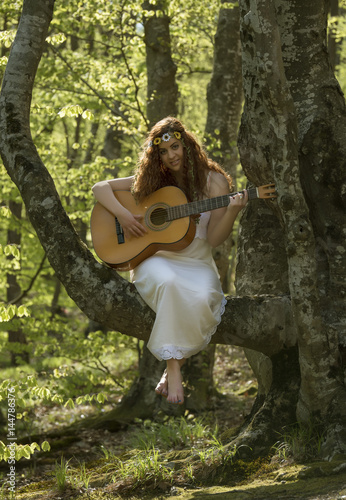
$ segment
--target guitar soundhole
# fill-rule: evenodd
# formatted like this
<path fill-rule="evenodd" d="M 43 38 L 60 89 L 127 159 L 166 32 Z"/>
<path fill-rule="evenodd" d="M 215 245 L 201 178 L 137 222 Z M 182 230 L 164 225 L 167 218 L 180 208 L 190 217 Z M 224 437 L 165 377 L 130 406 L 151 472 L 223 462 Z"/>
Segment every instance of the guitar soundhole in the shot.
<path fill-rule="evenodd" d="M 159 206 L 155 205 L 147 212 L 146 223 L 148 227 L 152 230 L 156 230 L 156 231 L 164 229 L 169 226 L 170 222 L 171 221 L 167 221 L 167 212 L 166 208 L 169 205 Z"/>

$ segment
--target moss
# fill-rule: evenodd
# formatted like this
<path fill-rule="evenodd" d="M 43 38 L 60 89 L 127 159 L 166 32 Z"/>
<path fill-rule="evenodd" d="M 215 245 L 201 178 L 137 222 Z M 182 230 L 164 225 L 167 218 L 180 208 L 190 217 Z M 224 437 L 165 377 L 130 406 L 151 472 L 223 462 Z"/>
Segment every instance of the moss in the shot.
<path fill-rule="evenodd" d="M 26 486 L 18 488 L 16 495 L 16 500 L 34 500 L 37 498 L 44 498 L 43 495 L 48 495 L 54 488 L 56 484 L 54 480 L 45 480 L 33 483 Z"/>
<path fill-rule="evenodd" d="M 220 484 L 218 485 L 226 484 L 231 485 L 240 484 L 246 481 L 252 480 L 254 475 L 262 471 L 262 473 L 273 470 L 273 466 L 270 466 L 268 459 L 259 458 L 251 461 L 238 460 L 221 463 L 212 463 L 203 465 L 198 472 L 195 473 L 196 479 L 200 485 L 204 484 L 211 485 Z M 228 460 L 226 456 L 224 460 Z"/>
<path fill-rule="evenodd" d="M 235 426 L 237 427 L 231 427 L 222 433 L 220 437 L 220 442 L 224 444 L 228 443 L 228 442 L 232 441 L 233 438 L 237 437 L 240 431 L 240 426 Z"/>
<path fill-rule="evenodd" d="M 178 495 L 180 500 L 208 500 L 212 496 L 214 500 L 266 500 L 270 498 L 280 498 L 284 499 L 318 497 L 328 493 L 333 494 L 335 498 L 346 494 L 345 488 L 346 480 L 346 467 L 344 461 L 334 462 L 314 462 L 300 465 L 294 464 L 287 465 L 271 464 L 268 459 L 258 459 L 251 461 L 238 460 L 222 464 L 212 464 L 207 465 L 197 461 L 191 462 L 191 449 L 189 458 L 182 459 L 179 463 L 185 466 L 175 468 L 174 478 L 173 482 L 157 481 L 153 475 L 148 475 L 147 479 L 136 487 L 131 481 L 107 484 L 104 474 L 100 473 L 100 464 L 94 463 L 93 475 L 95 480 L 100 480 L 99 485 L 86 491 L 68 488 L 62 495 L 55 489 L 55 480 L 41 481 L 18 489 L 16 500 L 52 500 L 59 497 L 80 500 L 114 500 L 114 498 L 161 500 L 166 497 L 169 492 L 173 495 Z M 194 485 L 198 485 L 198 491 L 194 489 L 186 489 L 188 483 L 182 473 L 188 465 L 192 465 L 195 480 Z M 168 456 L 177 454 L 171 453 L 163 457 L 167 460 Z"/>

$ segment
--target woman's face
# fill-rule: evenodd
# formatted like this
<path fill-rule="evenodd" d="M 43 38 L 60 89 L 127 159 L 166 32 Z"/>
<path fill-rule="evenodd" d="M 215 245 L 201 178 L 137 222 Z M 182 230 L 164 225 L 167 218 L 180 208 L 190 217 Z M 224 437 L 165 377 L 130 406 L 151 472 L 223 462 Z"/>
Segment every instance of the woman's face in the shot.
<path fill-rule="evenodd" d="M 181 174 L 183 172 L 184 156 L 183 146 L 180 140 L 176 139 L 174 136 L 168 141 L 163 141 L 158 145 L 160 157 L 165 167 L 172 172 L 173 175 Z"/>

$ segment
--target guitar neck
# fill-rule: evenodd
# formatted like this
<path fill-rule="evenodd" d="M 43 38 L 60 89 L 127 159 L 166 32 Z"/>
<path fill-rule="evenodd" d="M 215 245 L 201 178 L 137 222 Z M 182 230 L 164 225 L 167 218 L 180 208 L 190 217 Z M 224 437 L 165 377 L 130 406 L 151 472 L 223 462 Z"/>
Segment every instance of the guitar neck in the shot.
<path fill-rule="evenodd" d="M 197 215 L 201 213 L 209 211 L 228 206 L 230 201 L 229 197 L 235 195 L 239 192 L 235 192 L 229 194 L 211 198 L 196 201 L 181 205 L 174 206 L 167 208 L 168 220 L 170 221 L 189 216 Z M 251 188 L 246 190 L 248 192 L 248 196 L 249 200 L 259 198 L 257 188 Z"/>

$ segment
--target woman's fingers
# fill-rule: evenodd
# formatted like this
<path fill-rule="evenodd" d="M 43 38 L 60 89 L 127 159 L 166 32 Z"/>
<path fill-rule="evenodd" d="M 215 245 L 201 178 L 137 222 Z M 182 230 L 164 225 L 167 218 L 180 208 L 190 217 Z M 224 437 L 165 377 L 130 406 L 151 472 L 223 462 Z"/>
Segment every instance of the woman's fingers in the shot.
<path fill-rule="evenodd" d="M 231 205 L 240 207 L 244 207 L 246 204 L 248 200 L 248 194 L 246 190 L 243 191 L 238 193 L 230 197 L 230 201 Z"/>
<path fill-rule="evenodd" d="M 147 232 L 146 228 L 139 222 L 144 218 L 140 215 L 133 215 L 131 222 L 125 227 L 123 227 L 125 237 L 132 237 L 130 236 L 139 237 L 145 235 Z"/>

